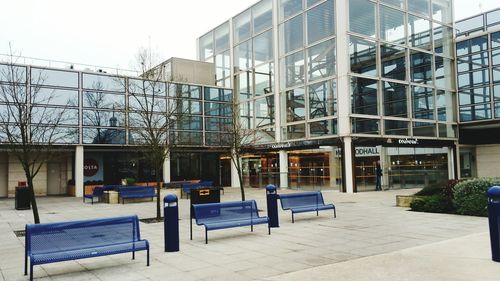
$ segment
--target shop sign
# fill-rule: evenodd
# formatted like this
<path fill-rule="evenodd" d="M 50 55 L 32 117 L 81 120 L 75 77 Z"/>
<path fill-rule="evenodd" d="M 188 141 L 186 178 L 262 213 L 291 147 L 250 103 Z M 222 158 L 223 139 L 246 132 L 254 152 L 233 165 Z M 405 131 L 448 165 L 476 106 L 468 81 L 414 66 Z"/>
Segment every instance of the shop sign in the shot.
<path fill-rule="evenodd" d="M 416 138 L 406 138 L 402 139 L 398 139 L 398 144 L 403 145 L 417 145 L 419 144 L 419 140 Z"/>
<path fill-rule="evenodd" d="M 380 155 L 378 148 L 379 147 L 359 147 L 355 148 L 355 156 L 358 157 L 378 156 Z M 338 147 L 335 151 L 336 157 L 341 157 L 341 149 L 339 148 Z"/>
<path fill-rule="evenodd" d="M 89 177 L 96 175 L 99 170 L 99 166 L 98 162 L 94 159 L 90 158 L 88 158 L 84 160 L 84 176 Z"/>

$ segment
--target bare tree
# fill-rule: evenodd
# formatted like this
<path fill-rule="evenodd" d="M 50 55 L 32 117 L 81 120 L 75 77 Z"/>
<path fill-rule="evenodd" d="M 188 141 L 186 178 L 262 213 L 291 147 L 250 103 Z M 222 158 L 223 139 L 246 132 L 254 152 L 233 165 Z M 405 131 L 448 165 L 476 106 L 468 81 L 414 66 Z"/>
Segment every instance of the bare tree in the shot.
<path fill-rule="evenodd" d="M 54 144 L 66 142 L 68 137 L 77 132 L 73 129 L 62 126 L 70 119 L 75 117 L 67 112 L 69 104 L 54 108 L 54 91 L 43 87 L 47 77 L 43 70 L 39 69 L 28 74 L 27 68 L 16 64 L 15 57 L 11 52 L 10 59 L 6 64 L 0 65 L 0 142 L 7 148 L 9 152 L 17 158 L 23 169 L 27 182 L 35 224 L 40 222 L 34 188 L 34 180 L 43 165 L 57 154 Z"/>
<path fill-rule="evenodd" d="M 161 206 L 160 202 L 161 178 L 164 162 L 169 157 L 172 150 L 176 145 L 176 135 L 173 131 L 182 118 L 182 103 L 180 99 L 176 99 L 177 95 L 176 92 L 168 94 L 167 84 L 163 79 L 162 72 L 154 67 L 157 65 L 155 55 L 148 49 L 139 50 L 137 57 L 138 72 L 142 73 L 142 79 L 135 79 L 129 78 L 129 126 L 134 133 L 134 142 L 139 148 L 143 157 L 151 166 L 155 174 L 156 186 L 157 191 L 156 198 L 156 215 L 157 219 L 161 218 Z"/>

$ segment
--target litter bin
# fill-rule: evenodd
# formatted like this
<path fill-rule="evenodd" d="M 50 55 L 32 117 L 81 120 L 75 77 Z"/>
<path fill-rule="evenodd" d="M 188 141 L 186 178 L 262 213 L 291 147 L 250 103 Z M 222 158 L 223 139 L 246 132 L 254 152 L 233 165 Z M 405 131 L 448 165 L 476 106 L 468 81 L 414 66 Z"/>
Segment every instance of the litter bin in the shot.
<path fill-rule="evenodd" d="M 164 236 L 165 252 L 174 252 L 179 251 L 179 234 L 178 211 L 178 200 L 176 195 L 172 194 L 169 194 L 164 197 Z"/>
<path fill-rule="evenodd" d="M 26 210 L 30 209 L 30 201 L 29 190 L 27 186 L 16 186 L 15 191 L 15 209 L 18 210 Z"/>
<path fill-rule="evenodd" d="M 194 213 L 193 209 L 192 204 L 197 204 L 216 203 L 220 203 L 220 194 L 221 188 L 217 187 L 202 187 L 198 188 L 194 188 L 190 190 L 190 238 L 192 241 L 192 220 L 194 217 Z"/>
<path fill-rule="evenodd" d="M 489 222 L 490 238 L 492 254 L 492 260 L 500 263 L 500 186 L 493 186 L 487 191 L 488 201 L 488 216 Z"/>
<path fill-rule="evenodd" d="M 266 185 L 267 210 L 269 221 L 269 226 L 274 228 L 279 226 L 278 210 L 277 203 L 278 196 L 275 185 Z"/>

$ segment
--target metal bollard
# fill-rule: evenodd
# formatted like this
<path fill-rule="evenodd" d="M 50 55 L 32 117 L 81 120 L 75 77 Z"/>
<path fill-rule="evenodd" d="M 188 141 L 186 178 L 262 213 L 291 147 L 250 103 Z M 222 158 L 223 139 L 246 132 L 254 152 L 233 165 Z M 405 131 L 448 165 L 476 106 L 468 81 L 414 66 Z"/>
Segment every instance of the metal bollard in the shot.
<path fill-rule="evenodd" d="M 172 194 L 169 194 L 164 197 L 164 238 L 165 252 L 174 252 L 179 251 L 179 238 L 178 205 L 178 199 L 176 195 Z"/>
<path fill-rule="evenodd" d="M 488 200 L 488 217 L 489 223 L 490 237 L 492 256 L 492 261 L 500 262 L 500 201 L 500 186 L 494 186 L 489 188 L 487 192 Z"/>
<path fill-rule="evenodd" d="M 269 221 L 269 227 L 274 227 L 272 228 L 279 227 L 279 225 L 278 208 L 277 203 L 278 196 L 277 191 L 275 186 L 270 184 L 266 186 L 267 206 L 267 210 Z"/>

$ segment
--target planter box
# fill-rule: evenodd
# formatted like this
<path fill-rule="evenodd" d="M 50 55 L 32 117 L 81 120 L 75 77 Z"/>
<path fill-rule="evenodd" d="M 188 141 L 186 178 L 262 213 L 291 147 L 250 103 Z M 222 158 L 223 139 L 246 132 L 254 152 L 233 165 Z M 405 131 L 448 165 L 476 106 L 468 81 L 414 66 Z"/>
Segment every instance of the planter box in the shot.
<path fill-rule="evenodd" d="M 400 207 L 404 207 L 409 208 L 411 203 L 414 200 L 419 197 L 413 195 L 396 195 L 396 206 Z"/>

